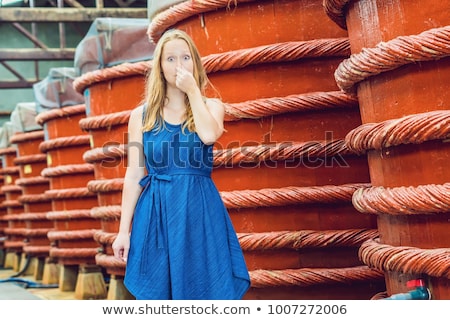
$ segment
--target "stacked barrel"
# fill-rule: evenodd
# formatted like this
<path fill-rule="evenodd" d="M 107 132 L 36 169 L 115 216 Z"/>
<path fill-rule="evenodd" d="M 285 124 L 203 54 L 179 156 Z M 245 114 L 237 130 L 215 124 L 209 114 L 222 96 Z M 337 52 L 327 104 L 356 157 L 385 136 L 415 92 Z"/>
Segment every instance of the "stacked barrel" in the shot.
<path fill-rule="evenodd" d="M 40 150 L 47 155 L 47 168 L 41 171 L 41 175 L 50 180 L 50 189 L 44 193 L 52 202 L 52 207 L 47 214 L 47 218 L 53 223 L 54 229 L 47 234 L 52 243 L 50 255 L 60 267 L 59 280 L 59 288 L 63 291 L 75 291 L 75 297 L 79 299 L 98 299 L 106 297 L 106 286 L 101 268 L 96 265 L 95 258 L 99 246 L 94 240 L 93 235 L 100 227 L 100 223 L 90 216 L 90 209 L 97 205 L 97 195 L 88 190 L 87 183 L 94 177 L 92 165 L 86 164 L 83 159 L 83 153 L 90 149 L 90 137 L 79 128 L 79 121 L 85 117 L 86 107 L 82 102 L 84 97 L 68 89 L 72 86 L 73 77 L 67 76 L 65 82 L 46 80 L 46 86 L 40 86 L 34 90 L 40 92 L 35 96 L 40 97 L 41 111 L 36 118 L 37 122 L 43 126 L 45 133 L 45 141 L 41 142 L 39 146 Z M 63 92 L 69 95 L 58 101 L 53 92 Z M 54 103 L 46 104 L 47 100 Z"/>
<path fill-rule="evenodd" d="M 2 160 L 2 166 L 1 173 L 3 176 L 3 183 L 1 191 L 5 198 L 1 206 L 6 209 L 6 214 L 3 219 L 7 225 L 4 230 L 6 238 L 4 242 L 5 258 L 4 267 L 11 268 L 16 271 L 20 271 L 20 265 L 22 256 L 25 237 L 23 233 L 25 226 L 25 222 L 21 219 L 21 215 L 24 211 L 23 204 L 17 199 L 22 195 L 22 191 L 21 187 L 15 184 L 16 180 L 20 178 L 20 167 L 14 163 L 17 154 L 17 150 L 16 146 L 11 144 L 10 137 L 15 133 L 15 129 L 10 121 L 6 121 L 3 126 L 2 148 L 0 149 L 0 153 Z"/>
<path fill-rule="evenodd" d="M 376 218 L 358 214 L 351 202 L 354 191 L 369 184 L 369 172 L 366 158 L 347 149 L 344 139 L 348 132 L 361 124 L 356 95 L 341 92 L 335 83 L 333 72 L 342 61 L 350 55 L 347 33 L 329 21 L 322 7 L 322 1 L 225 1 L 151 1 L 149 36 L 155 43 L 164 31 L 170 28 L 179 28 L 190 34 L 199 48 L 210 79 L 226 105 L 226 132 L 216 144 L 213 176 L 228 209 L 241 243 L 250 273 L 252 286 L 245 298 L 251 299 L 366 299 L 384 287 L 383 274 L 362 264 L 358 256 L 358 249 L 363 242 L 377 236 Z"/>
<path fill-rule="evenodd" d="M 361 112 L 362 125 L 351 131 L 346 138 L 349 149 L 360 154 L 367 155 L 370 172 L 371 186 L 359 189 L 353 196 L 353 204 L 360 212 L 376 216 L 378 220 L 379 238 L 367 241 L 361 247 L 359 254 L 365 264 L 384 273 L 388 295 L 410 291 L 406 284 L 409 280 L 421 278 L 429 289 L 432 299 L 450 299 L 450 238 L 448 234 L 450 215 L 450 173 L 447 167 L 450 154 L 450 114 L 448 102 L 450 95 L 450 20 L 448 2 L 396 0 L 392 1 L 380 0 L 331 1 L 325 0 L 324 6 L 328 16 L 342 28 L 348 30 L 352 55 L 338 66 L 335 73 L 336 82 L 343 91 L 357 93 Z"/>
<path fill-rule="evenodd" d="M 84 157 L 85 162 L 94 165 L 95 179 L 88 183 L 89 190 L 97 195 L 99 204 L 91 209 L 91 216 L 101 222 L 101 230 L 95 234 L 95 239 L 102 247 L 102 251 L 96 257 L 96 263 L 105 269 L 106 273 L 111 277 L 108 292 L 108 299 L 127 299 L 132 298 L 123 285 L 124 263 L 113 257 L 111 244 L 118 230 L 121 210 L 120 210 L 123 181 L 126 169 L 127 125 L 131 110 L 140 104 L 142 98 L 144 86 L 144 76 L 148 69 L 148 63 L 144 61 L 138 62 L 125 62 L 109 67 L 83 73 L 80 77 L 75 80 L 74 85 L 78 92 L 84 93 L 87 107 L 86 112 L 86 118 L 80 121 L 80 127 L 91 136 L 91 149 L 85 152 Z M 111 56 L 120 56 L 127 61 L 127 49 L 123 44 L 138 36 L 141 49 L 141 60 L 152 55 L 152 47 L 146 39 L 147 21 L 139 27 L 128 28 L 125 26 L 112 32 L 112 42 L 118 45 L 112 48 Z M 83 49 L 90 42 L 97 43 L 99 40 L 92 36 L 82 43 Z M 132 60 L 139 60 L 134 51 Z M 103 39 L 104 35 L 99 33 L 98 38 Z M 80 61 L 85 60 L 80 55 Z M 88 54 L 90 50 L 82 52 Z"/>

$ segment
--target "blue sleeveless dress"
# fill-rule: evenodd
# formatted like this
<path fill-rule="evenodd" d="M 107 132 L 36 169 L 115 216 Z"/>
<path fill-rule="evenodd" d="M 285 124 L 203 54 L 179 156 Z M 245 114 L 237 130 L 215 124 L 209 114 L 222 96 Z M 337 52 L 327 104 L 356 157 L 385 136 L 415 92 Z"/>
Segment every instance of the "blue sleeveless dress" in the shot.
<path fill-rule="evenodd" d="M 211 178 L 213 158 L 212 145 L 204 145 L 197 134 L 182 129 L 181 125 L 175 125 L 165 122 L 165 127 L 143 133 L 143 145 L 148 175 L 139 182 L 143 188 L 135 209 L 132 226 L 129 253 L 124 280 L 125 286 L 136 299 L 177 300 L 214 300 L 241 299 L 250 286 L 250 279 L 241 248 L 227 211 Z"/>

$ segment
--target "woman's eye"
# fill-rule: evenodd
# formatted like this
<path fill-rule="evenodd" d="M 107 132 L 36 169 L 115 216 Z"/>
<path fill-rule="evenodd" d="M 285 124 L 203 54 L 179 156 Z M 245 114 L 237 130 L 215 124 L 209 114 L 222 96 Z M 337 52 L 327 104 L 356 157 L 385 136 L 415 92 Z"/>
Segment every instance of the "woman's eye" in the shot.
<path fill-rule="evenodd" d="M 175 60 L 174 59 L 173 57 L 169 57 L 168 59 L 167 57 L 167 61 L 171 62 Z"/>
<path fill-rule="evenodd" d="M 184 60 L 190 60 L 191 57 L 188 55 L 187 54 L 184 58 Z"/>

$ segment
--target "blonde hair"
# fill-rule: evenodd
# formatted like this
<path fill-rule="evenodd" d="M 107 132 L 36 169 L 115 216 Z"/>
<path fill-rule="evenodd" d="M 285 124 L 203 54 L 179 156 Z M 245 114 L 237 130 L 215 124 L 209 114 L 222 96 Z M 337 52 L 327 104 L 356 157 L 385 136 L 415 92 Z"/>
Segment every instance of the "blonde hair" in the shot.
<path fill-rule="evenodd" d="M 203 95 L 206 87 L 209 82 L 206 72 L 203 66 L 199 52 L 190 36 L 186 32 L 176 29 L 172 29 L 165 32 L 159 40 L 154 50 L 154 54 L 152 67 L 146 78 L 145 82 L 146 86 L 143 104 L 146 105 L 143 124 L 143 131 L 149 131 L 155 128 L 159 130 L 164 125 L 163 118 L 163 108 L 167 98 L 166 95 L 167 88 L 161 65 L 162 53 L 164 47 L 167 42 L 177 39 L 184 40 L 188 45 L 193 61 L 193 76 Z M 195 126 L 193 116 L 188 97 L 185 94 L 186 114 L 186 119 L 183 125 L 183 131 L 186 127 L 191 132 L 195 132 Z"/>

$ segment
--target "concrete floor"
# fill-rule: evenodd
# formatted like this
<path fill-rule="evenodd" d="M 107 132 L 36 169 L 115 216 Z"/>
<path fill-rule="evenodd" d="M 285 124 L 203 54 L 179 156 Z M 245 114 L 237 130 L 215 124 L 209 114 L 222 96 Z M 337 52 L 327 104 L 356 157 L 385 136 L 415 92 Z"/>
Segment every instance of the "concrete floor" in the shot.
<path fill-rule="evenodd" d="M 32 276 L 11 277 L 17 273 L 11 269 L 0 269 L 0 300 L 40 300 L 44 299 L 47 300 L 63 300 L 68 299 L 70 300 L 75 299 L 75 292 L 63 292 L 58 288 L 31 288 L 33 287 L 25 288 L 25 283 L 38 284 L 39 286 L 39 282 L 34 280 Z M 13 279 L 17 281 L 9 281 Z M 4 281 L 8 279 L 8 282 Z"/>

